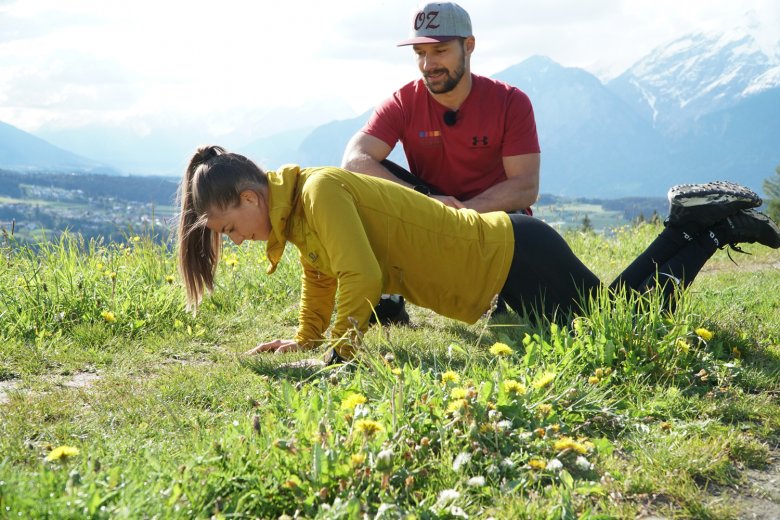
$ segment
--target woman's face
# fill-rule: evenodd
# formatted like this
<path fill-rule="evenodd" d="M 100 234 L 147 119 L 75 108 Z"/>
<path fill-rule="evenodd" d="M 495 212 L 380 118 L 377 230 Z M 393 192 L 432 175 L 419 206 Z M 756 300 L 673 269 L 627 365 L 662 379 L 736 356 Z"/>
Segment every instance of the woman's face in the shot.
<path fill-rule="evenodd" d="M 267 240 L 271 231 L 271 227 L 268 209 L 265 199 L 254 192 L 249 190 L 241 193 L 239 205 L 223 211 L 215 208 L 209 211 L 206 227 L 214 232 L 227 235 L 236 245 L 240 245 L 244 240 Z"/>

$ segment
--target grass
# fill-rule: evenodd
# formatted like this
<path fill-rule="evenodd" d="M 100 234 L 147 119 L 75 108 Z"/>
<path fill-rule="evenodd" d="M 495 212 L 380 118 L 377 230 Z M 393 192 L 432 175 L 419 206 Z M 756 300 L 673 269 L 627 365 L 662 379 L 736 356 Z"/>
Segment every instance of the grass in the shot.
<path fill-rule="evenodd" d="M 467 326 L 412 307 L 413 328 L 372 328 L 365 336 L 361 362 L 352 369 L 285 369 L 281 365 L 303 354 L 244 359 L 238 354 L 261 341 L 291 336 L 296 326 L 300 271 L 293 250 L 275 275 L 265 276 L 264 248 L 259 243 L 231 249 L 220 267 L 217 289 L 196 317 L 186 313 L 171 251 L 147 238 L 129 238 L 124 244 L 87 243 L 67 235 L 56 243 L 30 248 L 7 241 L 0 254 L 0 517 L 103 518 L 275 518 L 283 515 L 328 518 L 465 518 L 633 518 L 648 514 L 678 518 L 739 518 L 745 515 L 728 495 L 749 492 L 748 470 L 766 471 L 780 441 L 780 318 L 778 253 L 764 248 L 745 248 L 754 255 L 737 257 L 738 268 L 720 251 L 682 299 L 673 318 L 658 312 L 653 297 L 613 304 L 603 301 L 567 326 L 533 326 L 513 314 Z M 655 226 L 618 229 L 613 238 L 577 233 L 566 235 L 575 250 L 605 281 L 616 275 L 659 231 Z"/>

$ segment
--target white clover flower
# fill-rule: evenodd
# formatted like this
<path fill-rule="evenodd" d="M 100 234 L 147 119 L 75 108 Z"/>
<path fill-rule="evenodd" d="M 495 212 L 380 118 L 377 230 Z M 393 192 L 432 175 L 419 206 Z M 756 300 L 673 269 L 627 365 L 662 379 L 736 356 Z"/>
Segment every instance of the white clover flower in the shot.
<path fill-rule="evenodd" d="M 582 456 L 578 456 L 575 462 L 576 466 L 583 470 L 588 471 L 593 469 L 593 464 L 586 459 L 586 458 Z"/>
<path fill-rule="evenodd" d="M 485 486 L 486 481 L 485 477 L 481 476 L 474 476 L 467 481 L 467 485 L 470 487 L 481 487 Z"/>
<path fill-rule="evenodd" d="M 459 471 L 466 465 L 471 461 L 472 455 L 466 452 L 461 452 L 455 459 L 453 463 L 453 470 L 457 472 Z"/>
<path fill-rule="evenodd" d="M 500 411 L 498 410 L 489 410 L 488 415 L 489 420 L 492 421 L 496 421 L 500 419 L 502 415 Z"/>
<path fill-rule="evenodd" d="M 511 469 L 515 467 L 515 462 L 509 458 L 505 458 L 501 461 L 500 465 L 506 469 Z"/>
<path fill-rule="evenodd" d="M 497 423 L 498 428 L 503 431 L 509 430 L 512 426 L 512 422 L 509 420 L 502 420 Z"/>
<path fill-rule="evenodd" d="M 460 493 L 453 489 L 447 489 L 440 492 L 437 503 L 442 507 L 445 507 L 451 504 L 460 498 Z"/>
<path fill-rule="evenodd" d="M 462 518 L 466 519 L 470 518 L 468 516 L 463 509 L 457 506 L 451 506 L 448 510 L 450 516 L 457 518 Z"/>
<path fill-rule="evenodd" d="M 559 459 L 555 458 L 550 460 L 547 464 L 546 469 L 552 471 L 557 471 L 562 469 L 563 465 Z"/>

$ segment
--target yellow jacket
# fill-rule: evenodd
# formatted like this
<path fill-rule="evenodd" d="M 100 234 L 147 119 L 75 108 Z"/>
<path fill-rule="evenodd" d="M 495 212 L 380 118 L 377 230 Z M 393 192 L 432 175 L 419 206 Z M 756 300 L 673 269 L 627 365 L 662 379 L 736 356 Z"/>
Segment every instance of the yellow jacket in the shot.
<path fill-rule="evenodd" d="M 331 167 L 302 169 L 289 164 L 274 172 L 268 172 L 270 218 L 272 229 L 267 245 L 270 274 L 276 269 L 288 240 L 298 248 L 303 269 L 303 280 L 298 329 L 294 340 L 308 348 L 323 340 L 335 306 L 338 313 L 330 335 L 337 352 L 347 359 L 353 356 L 353 332 L 365 330 L 373 308 L 383 293 L 401 294 L 411 303 L 434 310 L 443 315 L 470 323 L 476 322 L 488 308 L 493 297 L 499 293 L 507 277 L 514 250 L 514 238 L 510 220 L 504 212 L 480 214 L 471 210 L 455 210 L 421 194 L 392 182 Z"/>

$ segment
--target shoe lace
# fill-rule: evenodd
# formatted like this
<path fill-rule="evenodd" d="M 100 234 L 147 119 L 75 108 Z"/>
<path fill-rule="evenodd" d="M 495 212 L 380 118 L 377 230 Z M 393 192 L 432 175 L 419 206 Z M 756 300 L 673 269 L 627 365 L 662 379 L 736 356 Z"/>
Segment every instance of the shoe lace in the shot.
<path fill-rule="evenodd" d="M 752 255 L 752 253 L 744 251 L 737 243 L 731 243 L 724 246 L 720 248 L 722 249 L 726 248 L 727 255 L 729 259 L 733 264 L 738 266 L 737 262 L 732 258 L 731 253 L 732 250 L 741 254 Z"/>

